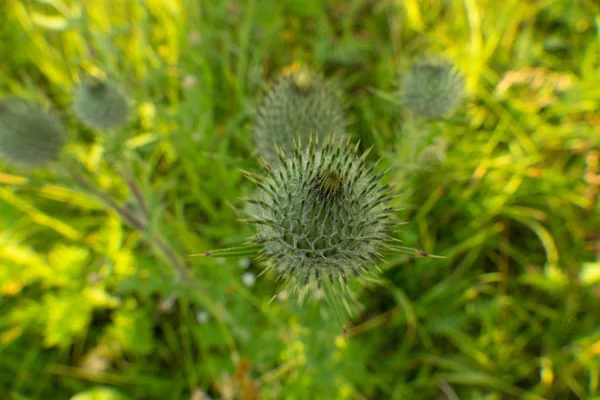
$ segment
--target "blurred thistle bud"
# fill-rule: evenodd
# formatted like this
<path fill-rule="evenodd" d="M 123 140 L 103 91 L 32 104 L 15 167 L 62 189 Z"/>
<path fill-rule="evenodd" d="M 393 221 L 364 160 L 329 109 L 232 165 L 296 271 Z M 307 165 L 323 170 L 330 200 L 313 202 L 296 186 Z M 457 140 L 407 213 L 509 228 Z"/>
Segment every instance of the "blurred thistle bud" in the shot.
<path fill-rule="evenodd" d="M 464 79 L 451 63 L 444 61 L 422 61 L 413 65 L 403 79 L 400 95 L 403 105 L 416 114 L 427 119 L 440 119 L 448 116 L 455 111 L 463 97 L 464 85 Z"/>
<path fill-rule="evenodd" d="M 292 72 L 276 81 L 264 98 L 255 116 L 254 125 L 255 142 L 259 153 L 270 164 L 277 162 L 278 157 L 275 145 L 288 154 L 294 152 L 294 140 L 298 138 L 303 142 L 307 143 L 310 135 L 323 137 L 333 134 L 343 137 L 347 136 L 346 127 L 348 123 L 339 97 L 327 82 L 310 70 L 301 68 Z"/>
<path fill-rule="evenodd" d="M 76 91 L 73 103 L 73 107 L 75 114 L 83 123 L 91 128 L 101 130 L 105 130 L 113 128 L 125 122 L 129 111 L 129 106 L 128 101 L 120 86 L 112 81 L 92 77 L 82 82 Z"/>
<path fill-rule="evenodd" d="M 38 105 L 32 105 L 17 97 L 8 97 L 0 100 L 0 158 L 10 163 L 27 168 L 33 168 L 43 166 L 57 157 L 63 148 L 67 138 L 67 133 L 61 121 L 57 116 Z"/>
<path fill-rule="evenodd" d="M 447 157 L 447 152 L 449 144 L 448 138 L 440 136 L 435 138 L 433 143 L 428 146 L 424 148 L 420 155 L 419 160 L 422 164 L 433 166 L 438 165 L 444 163 Z"/>
<path fill-rule="evenodd" d="M 267 167 L 267 176 L 258 181 L 259 191 L 257 198 L 248 200 L 255 208 L 255 213 L 249 221 L 257 226 L 255 242 L 263 245 L 263 254 L 269 261 L 268 268 L 277 272 L 281 279 L 296 278 L 297 283 L 303 287 L 314 278 L 320 287 L 322 279 L 338 280 L 345 285 L 348 275 L 360 276 L 360 271 L 368 271 L 380 258 L 379 250 L 387 246 L 394 239 L 389 235 L 397 223 L 392 220 L 395 210 L 387 204 L 391 197 L 386 186 L 381 181 L 383 174 L 374 174 L 373 169 L 366 166 L 366 153 L 359 157 L 357 153 L 358 146 L 350 147 L 348 140 L 337 144 L 330 136 L 319 148 L 319 143 L 311 140 L 304 151 L 299 144 L 290 157 L 279 151 L 280 164 L 274 169 Z"/>

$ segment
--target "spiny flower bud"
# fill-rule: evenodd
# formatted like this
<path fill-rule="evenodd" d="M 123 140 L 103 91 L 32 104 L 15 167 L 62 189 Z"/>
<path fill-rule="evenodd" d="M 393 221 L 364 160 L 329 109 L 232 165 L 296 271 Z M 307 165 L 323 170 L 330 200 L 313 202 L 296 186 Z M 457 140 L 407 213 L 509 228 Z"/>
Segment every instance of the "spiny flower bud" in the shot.
<path fill-rule="evenodd" d="M 0 157 L 6 161 L 27 168 L 40 167 L 56 158 L 62 149 L 67 138 L 67 134 L 59 118 L 53 114 L 44 110 L 39 105 L 31 105 L 21 98 L 12 97 L 0 100 Z"/>
<path fill-rule="evenodd" d="M 361 270 L 367 271 L 380 258 L 379 251 L 392 239 L 389 233 L 395 224 L 393 220 L 394 210 L 386 204 L 391 198 L 387 188 L 381 181 L 382 174 L 374 174 L 372 168 L 366 167 L 366 153 L 359 157 L 357 153 L 358 146 L 351 148 L 348 142 L 336 143 L 330 137 L 320 149 L 318 142 L 311 141 L 304 151 L 299 144 L 290 158 L 280 152 L 280 162 L 276 168 L 267 168 L 268 175 L 258 182 L 259 190 L 258 198 L 249 200 L 255 207 L 255 214 L 250 221 L 257 226 L 256 242 L 263 244 L 263 255 L 270 260 L 269 268 L 276 270 L 283 279 L 295 277 L 300 285 L 305 285 L 314 277 L 320 286 L 323 277 L 332 281 L 341 277 L 340 282 L 345 283 L 349 273 L 358 277 Z"/>
<path fill-rule="evenodd" d="M 462 99 L 464 82 L 462 76 L 459 74 L 451 63 L 443 61 L 438 62 L 428 61 L 415 63 L 404 77 L 400 95 L 403 105 L 418 115 L 427 119 L 439 119 L 448 116 L 454 112 Z"/>
<path fill-rule="evenodd" d="M 109 80 L 103 80 L 96 78 L 89 78 L 80 85 L 76 92 L 73 104 L 73 108 L 76 115 L 80 120 L 88 126 L 95 129 L 104 130 L 113 128 L 123 123 L 128 115 L 129 109 L 129 105 L 126 97 L 123 93 L 121 88 L 115 83 Z"/>
<path fill-rule="evenodd" d="M 341 137 L 346 135 L 347 120 L 339 97 L 325 81 L 314 73 L 306 69 L 299 69 L 275 82 L 269 92 L 264 98 L 255 116 L 254 132 L 256 145 L 259 153 L 270 163 L 276 163 L 278 159 L 275 144 L 286 153 L 292 153 L 294 149 L 294 139 L 299 138 L 306 144 L 310 135 L 323 136 L 335 134 Z"/>

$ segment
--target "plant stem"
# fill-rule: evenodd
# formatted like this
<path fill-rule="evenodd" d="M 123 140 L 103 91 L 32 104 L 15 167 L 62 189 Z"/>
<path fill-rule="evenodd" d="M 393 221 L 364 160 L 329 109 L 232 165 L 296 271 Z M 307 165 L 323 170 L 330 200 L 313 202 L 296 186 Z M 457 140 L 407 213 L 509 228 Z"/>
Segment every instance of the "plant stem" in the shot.
<path fill-rule="evenodd" d="M 135 180 L 129 175 L 125 179 L 128 186 L 134 195 L 142 213 L 146 221 L 150 222 L 150 216 L 149 209 L 144 198 L 140 187 Z"/>
<path fill-rule="evenodd" d="M 129 188 L 133 194 L 136 201 L 143 216 L 147 223 L 150 223 L 150 213 L 149 208 L 145 199 L 141 188 L 135 177 L 132 166 L 129 162 L 129 157 L 127 157 L 127 162 L 121 167 L 123 178 Z"/>
<path fill-rule="evenodd" d="M 92 193 L 107 205 L 114 210 L 133 228 L 140 231 L 144 231 L 146 228 L 146 224 L 141 221 L 128 210 L 125 208 L 120 206 L 109 196 L 95 189 L 86 179 L 76 172 L 68 170 L 69 175 L 74 179 L 76 183 L 84 189 Z"/>
<path fill-rule="evenodd" d="M 150 243 L 155 245 L 165 256 L 177 272 L 180 280 L 184 278 L 188 280 L 194 280 L 194 278 L 190 275 L 169 243 L 158 234 L 154 235 L 150 234 L 147 238 Z M 147 225 L 150 223 L 151 217 L 150 211 L 139 184 L 135 178 L 132 167 L 128 164 L 121 168 L 121 172 L 124 180 L 133 194 L 139 209 Z"/>
<path fill-rule="evenodd" d="M 196 282 L 195 278 L 191 276 L 179 259 L 179 258 L 171 246 L 163 239 L 159 235 L 149 237 L 149 241 L 155 244 L 163 253 L 168 259 L 173 267 L 177 272 L 180 280 L 184 279 Z"/>
<path fill-rule="evenodd" d="M 149 245 L 155 247 L 166 259 L 171 267 L 176 273 L 178 282 L 189 284 L 196 289 L 195 294 L 205 305 L 221 324 L 231 322 L 232 318 L 225 308 L 218 304 L 213 304 L 210 299 L 206 294 L 206 288 L 194 277 L 188 271 L 171 245 L 159 234 L 153 234 L 147 229 L 148 224 L 141 220 L 127 209 L 119 205 L 113 198 L 97 189 L 80 174 L 76 172 L 74 166 L 64 168 L 66 171 L 81 188 L 100 199 L 107 206 L 116 211 L 123 220 L 132 228 L 144 234 L 144 238 Z"/>
<path fill-rule="evenodd" d="M 190 275 L 181 262 L 173 249 L 164 239 L 157 235 L 153 235 L 147 232 L 147 224 L 141 221 L 128 210 L 124 207 L 120 206 L 109 196 L 93 187 L 86 179 L 76 172 L 68 170 L 69 173 L 78 185 L 90 192 L 102 201 L 108 206 L 113 209 L 133 228 L 145 234 L 144 236 L 147 241 L 158 248 L 168 260 L 170 264 L 177 273 L 179 280 L 195 281 L 195 279 Z"/>

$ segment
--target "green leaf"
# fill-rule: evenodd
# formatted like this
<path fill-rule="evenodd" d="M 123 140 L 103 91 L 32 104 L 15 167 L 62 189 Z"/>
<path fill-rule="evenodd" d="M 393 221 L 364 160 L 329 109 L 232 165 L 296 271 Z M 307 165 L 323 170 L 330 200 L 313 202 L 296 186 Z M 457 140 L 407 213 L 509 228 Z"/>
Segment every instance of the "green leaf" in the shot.
<path fill-rule="evenodd" d="M 114 324 L 110 329 L 109 336 L 118 341 L 123 350 L 139 354 L 148 354 L 152 349 L 152 323 L 145 311 L 140 309 L 121 309 L 114 315 Z"/>
<path fill-rule="evenodd" d="M 49 294 L 44 297 L 42 310 L 46 313 L 45 332 L 44 344 L 48 347 L 58 346 L 64 348 L 72 344 L 76 336 L 80 335 L 85 332 L 90 321 L 93 308 L 84 295 L 80 293 L 74 293 L 64 294 L 59 295 Z"/>
<path fill-rule="evenodd" d="M 79 286 L 85 277 L 86 268 L 89 258 L 89 250 L 81 247 L 73 246 L 68 246 L 61 243 L 55 246 L 48 254 L 48 262 L 53 271 L 50 281 L 53 286 L 67 287 L 70 286 Z"/>
<path fill-rule="evenodd" d="M 97 387 L 90 389 L 72 396 L 70 400 L 129 400 L 130 398 L 113 388 L 107 387 Z"/>
<path fill-rule="evenodd" d="M 39 26 L 46 29 L 58 31 L 63 31 L 67 29 L 69 24 L 67 19 L 60 16 L 50 16 L 46 15 L 36 12 L 31 12 L 31 18 L 34 23 Z"/>
<path fill-rule="evenodd" d="M 600 261 L 596 261 L 598 262 L 583 263 L 580 270 L 579 277 L 582 283 L 586 285 L 592 285 L 600 283 Z"/>

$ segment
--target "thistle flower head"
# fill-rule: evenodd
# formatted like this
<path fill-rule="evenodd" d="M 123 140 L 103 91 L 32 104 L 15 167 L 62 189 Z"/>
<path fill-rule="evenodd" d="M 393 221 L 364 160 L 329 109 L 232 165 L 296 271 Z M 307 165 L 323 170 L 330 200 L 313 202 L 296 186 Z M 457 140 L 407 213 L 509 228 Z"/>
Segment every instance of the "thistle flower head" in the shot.
<path fill-rule="evenodd" d="M 128 101 L 121 88 L 113 81 L 96 78 L 90 78 L 81 83 L 76 91 L 73 103 L 73 108 L 76 115 L 83 123 L 92 128 L 102 130 L 111 129 L 123 123 L 128 115 L 129 109 Z"/>
<path fill-rule="evenodd" d="M 404 77 L 400 95 L 403 105 L 418 115 L 427 119 L 439 119 L 448 116 L 454 112 L 462 99 L 464 82 L 462 77 L 457 71 L 451 63 L 443 61 L 435 62 L 429 61 L 415 63 Z"/>
<path fill-rule="evenodd" d="M 361 270 L 368 270 L 380 257 L 378 252 L 391 238 L 388 233 L 393 224 L 394 210 L 386 204 L 389 199 L 387 187 L 381 183 L 382 174 L 374 174 L 371 168 L 366 166 L 366 153 L 360 158 L 356 152 L 358 147 L 350 148 L 347 141 L 337 144 L 333 139 L 329 139 L 320 147 L 312 140 L 304 151 L 299 145 L 290 157 L 281 152 L 279 165 L 275 169 L 267 168 L 268 174 L 259 184 L 259 197 L 250 201 L 255 207 L 256 214 L 250 221 L 257 226 L 256 242 L 264 244 L 264 256 L 270 260 L 269 267 L 277 271 L 284 278 L 295 277 L 302 286 L 314 278 L 319 284 L 324 277 L 332 281 L 339 277 L 343 283 L 350 274 L 358 276 Z"/>
<path fill-rule="evenodd" d="M 59 118 L 37 105 L 31 105 L 24 100 L 16 97 L 8 97 L 0 101 L 0 158 L 8 162 L 27 168 L 40 167 L 56 158 L 62 149 L 67 138 L 67 134 Z"/>
<path fill-rule="evenodd" d="M 335 134 L 341 137 L 346 135 L 347 120 L 339 97 L 331 87 L 319 76 L 307 69 L 298 69 L 276 81 L 264 98 L 255 116 L 254 131 L 256 145 L 259 153 L 270 163 L 276 163 L 278 159 L 275 145 L 288 154 L 292 153 L 294 149 L 294 139 L 299 138 L 306 144 L 310 135 L 325 137 L 331 134 Z"/>

